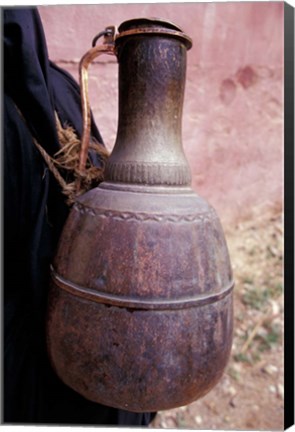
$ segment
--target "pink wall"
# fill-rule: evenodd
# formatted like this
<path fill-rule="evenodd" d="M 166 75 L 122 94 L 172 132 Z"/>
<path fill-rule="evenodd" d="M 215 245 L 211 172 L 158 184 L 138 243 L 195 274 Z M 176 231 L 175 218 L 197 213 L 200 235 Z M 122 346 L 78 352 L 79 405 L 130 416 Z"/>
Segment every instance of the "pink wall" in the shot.
<path fill-rule="evenodd" d="M 90 48 L 93 37 L 108 25 L 118 25 L 125 20 L 138 17 L 158 17 L 175 22 L 193 39 L 193 47 L 188 53 L 188 66 L 183 121 L 183 145 L 193 173 L 193 188 L 215 207 L 225 225 L 239 219 L 254 217 L 269 210 L 282 208 L 283 165 L 283 2 L 250 3 L 235 3 L 186 3 L 94 5 L 46 6 L 39 7 L 47 39 L 50 58 L 78 78 L 78 63 L 83 54 Z M 111 149 L 115 139 L 117 126 L 117 72 L 116 59 L 107 56 L 90 67 L 90 99 L 95 118 L 107 146 Z"/>

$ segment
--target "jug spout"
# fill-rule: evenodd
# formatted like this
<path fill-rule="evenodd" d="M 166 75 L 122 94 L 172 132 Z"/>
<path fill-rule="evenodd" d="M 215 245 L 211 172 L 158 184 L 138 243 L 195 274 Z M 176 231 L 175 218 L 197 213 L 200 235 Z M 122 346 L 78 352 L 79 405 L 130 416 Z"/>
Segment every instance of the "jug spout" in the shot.
<path fill-rule="evenodd" d="M 186 54 L 191 45 L 189 37 L 173 24 L 160 20 L 136 19 L 125 22 L 119 26 L 119 32 L 116 38 L 116 53 L 119 65 L 119 117 L 117 137 L 115 145 L 106 167 L 105 177 L 107 181 L 142 184 L 189 185 L 191 180 L 189 167 L 182 149 L 181 129 L 186 67 Z"/>

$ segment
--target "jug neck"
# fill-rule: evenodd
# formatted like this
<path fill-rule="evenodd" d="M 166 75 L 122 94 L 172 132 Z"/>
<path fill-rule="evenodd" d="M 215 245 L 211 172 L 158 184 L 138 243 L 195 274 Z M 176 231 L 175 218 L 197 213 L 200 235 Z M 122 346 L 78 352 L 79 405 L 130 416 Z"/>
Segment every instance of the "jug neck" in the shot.
<path fill-rule="evenodd" d="M 116 40 L 116 52 L 119 65 L 119 116 L 117 137 L 114 148 L 106 167 L 105 180 L 112 182 L 117 182 L 154 185 L 171 185 L 175 186 L 189 185 L 191 181 L 190 172 L 182 147 L 181 130 L 186 68 L 186 51 L 191 47 L 191 41 L 179 28 L 170 23 L 157 20 L 150 20 L 142 19 L 129 21 L 119 26 L 119 34 Z"/>

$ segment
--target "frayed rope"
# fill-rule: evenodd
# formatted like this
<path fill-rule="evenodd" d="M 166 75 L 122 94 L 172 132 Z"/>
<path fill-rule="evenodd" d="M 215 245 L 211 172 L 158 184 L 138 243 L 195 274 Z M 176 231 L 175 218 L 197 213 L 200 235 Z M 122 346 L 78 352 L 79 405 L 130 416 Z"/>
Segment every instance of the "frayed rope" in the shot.
<path fill-rule="evenodd" d="M 66 203 L 70 206 L 75 202 L 77 197 L 81 195 L 99 184 L 104 178 L 104 170 L 106 161 L 109 155 L 107 151 L 103 145 L 93 140 L 92 138 L 88 148 L 101 157 L 101 167 L 94 166 L 88 155 L 85 169 L 82 173 L 79 169 L 79 160 L 81 141 L 72 127 L 68 125 L 63 127 L 58 117 L 57 113 L 55 113 L 57 132 L 61 149 L 52 157 L 47 153 L 33 136 L 34 143 L 45 161 L 48 167 L 61 187 L 63 193 L 67 198 Z"/>

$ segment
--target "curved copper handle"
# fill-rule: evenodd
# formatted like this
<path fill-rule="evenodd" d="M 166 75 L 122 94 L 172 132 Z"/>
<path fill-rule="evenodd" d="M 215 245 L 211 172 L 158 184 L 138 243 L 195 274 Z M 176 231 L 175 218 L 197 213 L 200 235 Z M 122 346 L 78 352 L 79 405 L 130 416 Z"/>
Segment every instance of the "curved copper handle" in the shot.
<path fill-rule="evenodd" d="M 115 48 L 114 42 L 115 38 L 116 28 L 112 26 L 106 28 L 104 32 L 101 32 L 98 36 L 93 39 L 93 46 L 100 35 L 104 35 L 104 44 L 91 48 L 81 59 L 79 65 L 79 76 L 81 92 L 81 101 L 83 124 L 83 129 L 79 159 L 79 171 L 82 175 L 85 169 L 89 146 L 91 122 L 91 114 L 88 91 L 88 68 L 90 64 L 94 59 L 102 54 L 106 54 L 115 55 Z"/>

